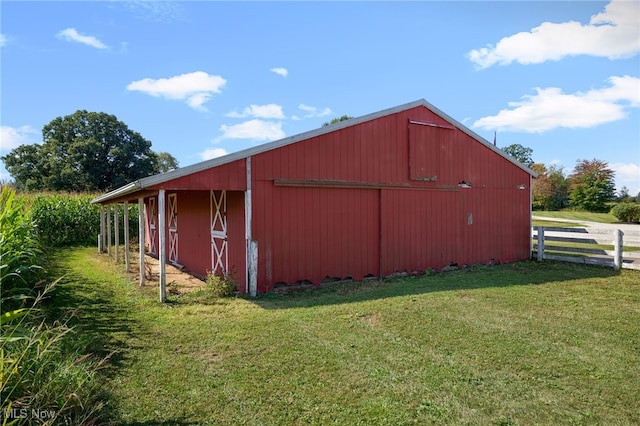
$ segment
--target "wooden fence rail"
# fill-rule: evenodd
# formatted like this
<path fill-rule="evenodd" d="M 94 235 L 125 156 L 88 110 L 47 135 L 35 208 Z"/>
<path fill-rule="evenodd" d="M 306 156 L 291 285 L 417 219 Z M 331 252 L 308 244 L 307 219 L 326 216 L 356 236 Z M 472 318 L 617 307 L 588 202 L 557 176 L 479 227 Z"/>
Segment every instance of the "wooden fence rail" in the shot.
<path fill-rule="evenodd" d="M 640 231 L 623 231 L 619 229 L 567 228 L 559 227 L 540 227 L 533 227 L 532 238 L 533 256 L 539 260 L 554 260 L 610 266 L 617 270 L 623 268 L 640 270 Z"/>

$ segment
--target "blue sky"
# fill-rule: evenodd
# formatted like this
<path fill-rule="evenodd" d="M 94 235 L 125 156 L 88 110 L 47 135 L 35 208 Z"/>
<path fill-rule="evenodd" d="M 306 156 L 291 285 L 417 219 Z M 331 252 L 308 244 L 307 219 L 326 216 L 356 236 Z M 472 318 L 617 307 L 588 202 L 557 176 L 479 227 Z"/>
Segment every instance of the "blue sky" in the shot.
<path fill-rule="evenodd" d="M 516 143 L 532 148 L 534 161 L 560 165 L 570 174 L 578 159 L 606 160 L 616 173 L 617 189 L 626 186 L 634 196 L 640 189 L 640 1 L 615 1 L 607 2 L 430 2 L 180 2 L 122 1 L 98 2 L 0 2 L 1 116 L 0 155 L 21 144 L 40 143 L 42 127 L 54 119 L 82 109 L 112 114 L 153 143 L 153 150 L 171 152 L 183 166 L 320 127 L 324 122 L 342 115 L 360 116 L 423 98 L 489 140 L 497 133 L 497 145 L 501 147 Z M 10 177 L 0 166 L 0 179 Z"/>

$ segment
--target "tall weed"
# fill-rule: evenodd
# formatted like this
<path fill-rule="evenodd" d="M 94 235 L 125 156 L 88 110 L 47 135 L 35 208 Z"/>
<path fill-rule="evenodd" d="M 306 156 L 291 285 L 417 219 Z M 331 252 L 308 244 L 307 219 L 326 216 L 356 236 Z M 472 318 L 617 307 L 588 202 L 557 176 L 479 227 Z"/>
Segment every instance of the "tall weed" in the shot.
<path fill-rule="evenodd" d="M 0 340 L 0 389 L 3 424 L 89 424 L 95 419 L 101 406 L 97 396 L 100 392 L 96 372 L 104 360 L 94 360 L 91 356 L 83 355 L 87 347 L 77 333 L 63 321 L 47 322 L 39 305 L 56 283 L 42 289 L 42 253 L 31 216 L 27 212 L 25 198 L 17 195 L 13 189 L 3 186 L 0 192 Z M 45 414 L 40 418 L 33 418 L 34 414 Z"/>
<path fill-rule="evenodd" d="M 98 369 L 105 360 L 96 360 L 87 355 L 82 355 L 84 346 L 76 331 L 61 320 L 49 325 L 38 308 L 40 303 L 56 284 L 54 283 L 43 290 L 33 301 L 32 306 L 3 313 L 0 323 L 2 330 L 0 337 L 0 392 L 3 410 L 3 417 L 12 424 L 86 424 L 97 419 L 103 403 L 99 401 L 99 382 L 96 376 Z"/>

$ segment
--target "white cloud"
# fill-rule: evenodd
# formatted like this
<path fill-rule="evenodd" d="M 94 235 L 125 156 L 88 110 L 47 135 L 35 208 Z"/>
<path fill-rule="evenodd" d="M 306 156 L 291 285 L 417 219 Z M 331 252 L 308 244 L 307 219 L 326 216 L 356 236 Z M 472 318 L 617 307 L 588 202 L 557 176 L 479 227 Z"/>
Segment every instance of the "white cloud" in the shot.
<path fill-rule="evenodd" d="M 288 73 L 288 70 L 285 68 L 279 67 L 275 67 L 277 68 L 271 68 L 270 71 L 280 75 L 284 77 L 287 77 Z"/>
<path fill-rule="evenodd" d="M 280 119 L 284 119 L 285 117 L 281 106 L 275 104 L 257 105 L 253 104 L 248 107 L 244 108 L 242 112 L 233 111 L 225 115 L 228 117 L 238 118 L 251 117 L 261 118 Z"/>
<path fill-rule="evenodd" d="M 223 148 L 210 148 L 198 154 L 201 158 L 203 160 L 207 160 L 223 156 L 228 154 L 228 152 Z"/>
<path fill-rule="evenodd" d="M 37 130 L 28 125 L 15 128 L 8 126 L 0 126 L 0 151 L 9 151 L 21 145 L 35 143 L 33 135 L 40 133 Z"/>
<path fill-rule="evenodd" d="M 310 106 L 304 104 L 300 104 L 298 108 L 303 111 L 307 113 L 303 118 L 323 117 L 331 114 L 332 112 L 330 108 L 327 108 L 320 110 L 316 107 Z"/>
<path fill-rule="evenodd" d="M 100 41 L 95 37 L 91 36 L 83 35 L 77 32 L 76 28 L 68 28 L 61 31 L 57 34 L 57 37 L 63 40 L 68 41 L 72 41 L 84 44 L 95 48 L 102 49 L 106 49 L 109 47 Z"/>
<path fill-rule="evenodd" d="M 496 115 L 482 118 L 473 123 L 473 127 L 489 130 L 540 133 L 560 127 L 571 128 L 587 128 L 627 118 L 627 108 L 640 106 L 640 79 L 635 77 L 627 76 L 620 77 L 614 76 L 609 78 L 609 87 L 570 94 L 566 94 L 559 88 L 535 88 L 536 94 L 522 96 L 523 101 L 507 103 L 511 109 L 503 109 Z"/>
<path fill-rule="evenodd" d="M 223 124 L 220 129 L 224 134 L 218 139 L 247 139 L 263 141 L 270 141 L 280 139 L 285 137 L 285 134 L 281 127 L 281 122 L 273 122 L 254 119 L 235 125 L 228 126 Z"/>
<path fill-rule="evenodd" d="M 6 45 L 7 41 L 7 36 L 4 34 L 0 34 L 0 47 L 2 47 Z"/>
<path fill-rule="evenodd" d="M 486 68 L 496 64 L 507 65 L 515 61 L 521 64 L 536 64 L 551 60 L 556 61 L 570 55 L 589 55 L 613 59 L 630 57 L 640 52 L 640 39 L 638 35 L 640 30 L 640 1 L 612 0 L 605 8 L 604 12 L 592 16 L 588 25 L 573 21 L 558 23 L 545 22 L 528 32 L 522 32 L 501 39 L 496 45 L 470 51 L 467 56 L 479 68 Z"/>
<path fill-rule="evenodd" d="M 203 104 L 207 102 L 213 94 L 221 92 L 221 88 L 226 84 L 226 80 L 220 76 L 212 75 L 202 71 L 198 71 L 167 78 L 153 79 L 147 78 L 130 83 L 126 90 L 139 91 L 155 97 L 161 97 L 172 100 L 180 100 L 185 101 L 191 108 L 207 111 Z"/>
<path fill-rule="evenodd" d="M 640 190 L 640 165 L 632 163 L 613 163 L 609 165 L 616 175 L 616 187 L 619 191 L 625 185 L 630 191 L 630 195 L 634 196 L 637 195 Z"/>

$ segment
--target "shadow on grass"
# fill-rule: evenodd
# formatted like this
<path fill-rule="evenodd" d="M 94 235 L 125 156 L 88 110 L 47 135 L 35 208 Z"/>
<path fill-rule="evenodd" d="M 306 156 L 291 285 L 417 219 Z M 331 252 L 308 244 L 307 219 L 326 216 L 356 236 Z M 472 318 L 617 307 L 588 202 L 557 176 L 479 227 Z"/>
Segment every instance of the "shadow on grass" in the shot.
<path fill-rule="evenodd" d="M 70 271 L 63 271 L 59 269 L 59 265 L 54 259 L 54 267 L 50 273 L 62 277 L 56 286 L 51 298 L 47 304 L 47 314 L 50 318 L 66 321 L 69 326 L 73 327 L 77 335 L 87 346 L 86 351 L 98 358 L 109 357 L 108 367 L 102 371 L 109 373 L 115 368 L 119 368 L 126 358 L 127 352 L 133 349 L 130 338 L 134 332 L 134 323 L 129 317 L 127 309 L 114 304 L 110 293 L 116 289 L 105 289 L 104 283 L 93 282 L 80 274 Z"/>
<path fill-rule="evenodd" d="M 446 291 L 533 285 L 539 285 L 554 282 L 594 278 L 606 278 L 620 274 L 611 268 L 549 261 L 540 262 L 532 261 L 522 261 L 516 263 L 493 266 L 479 265 L 447 272 L 434 272 L 419 276 L 411 276 L 391 279 L 329 284 L 302 290 L 295 290 L 292 286 L 285 294 L 268 293 L 249 300 L 265 309 L 287 309 L 357 302 Z"/>

